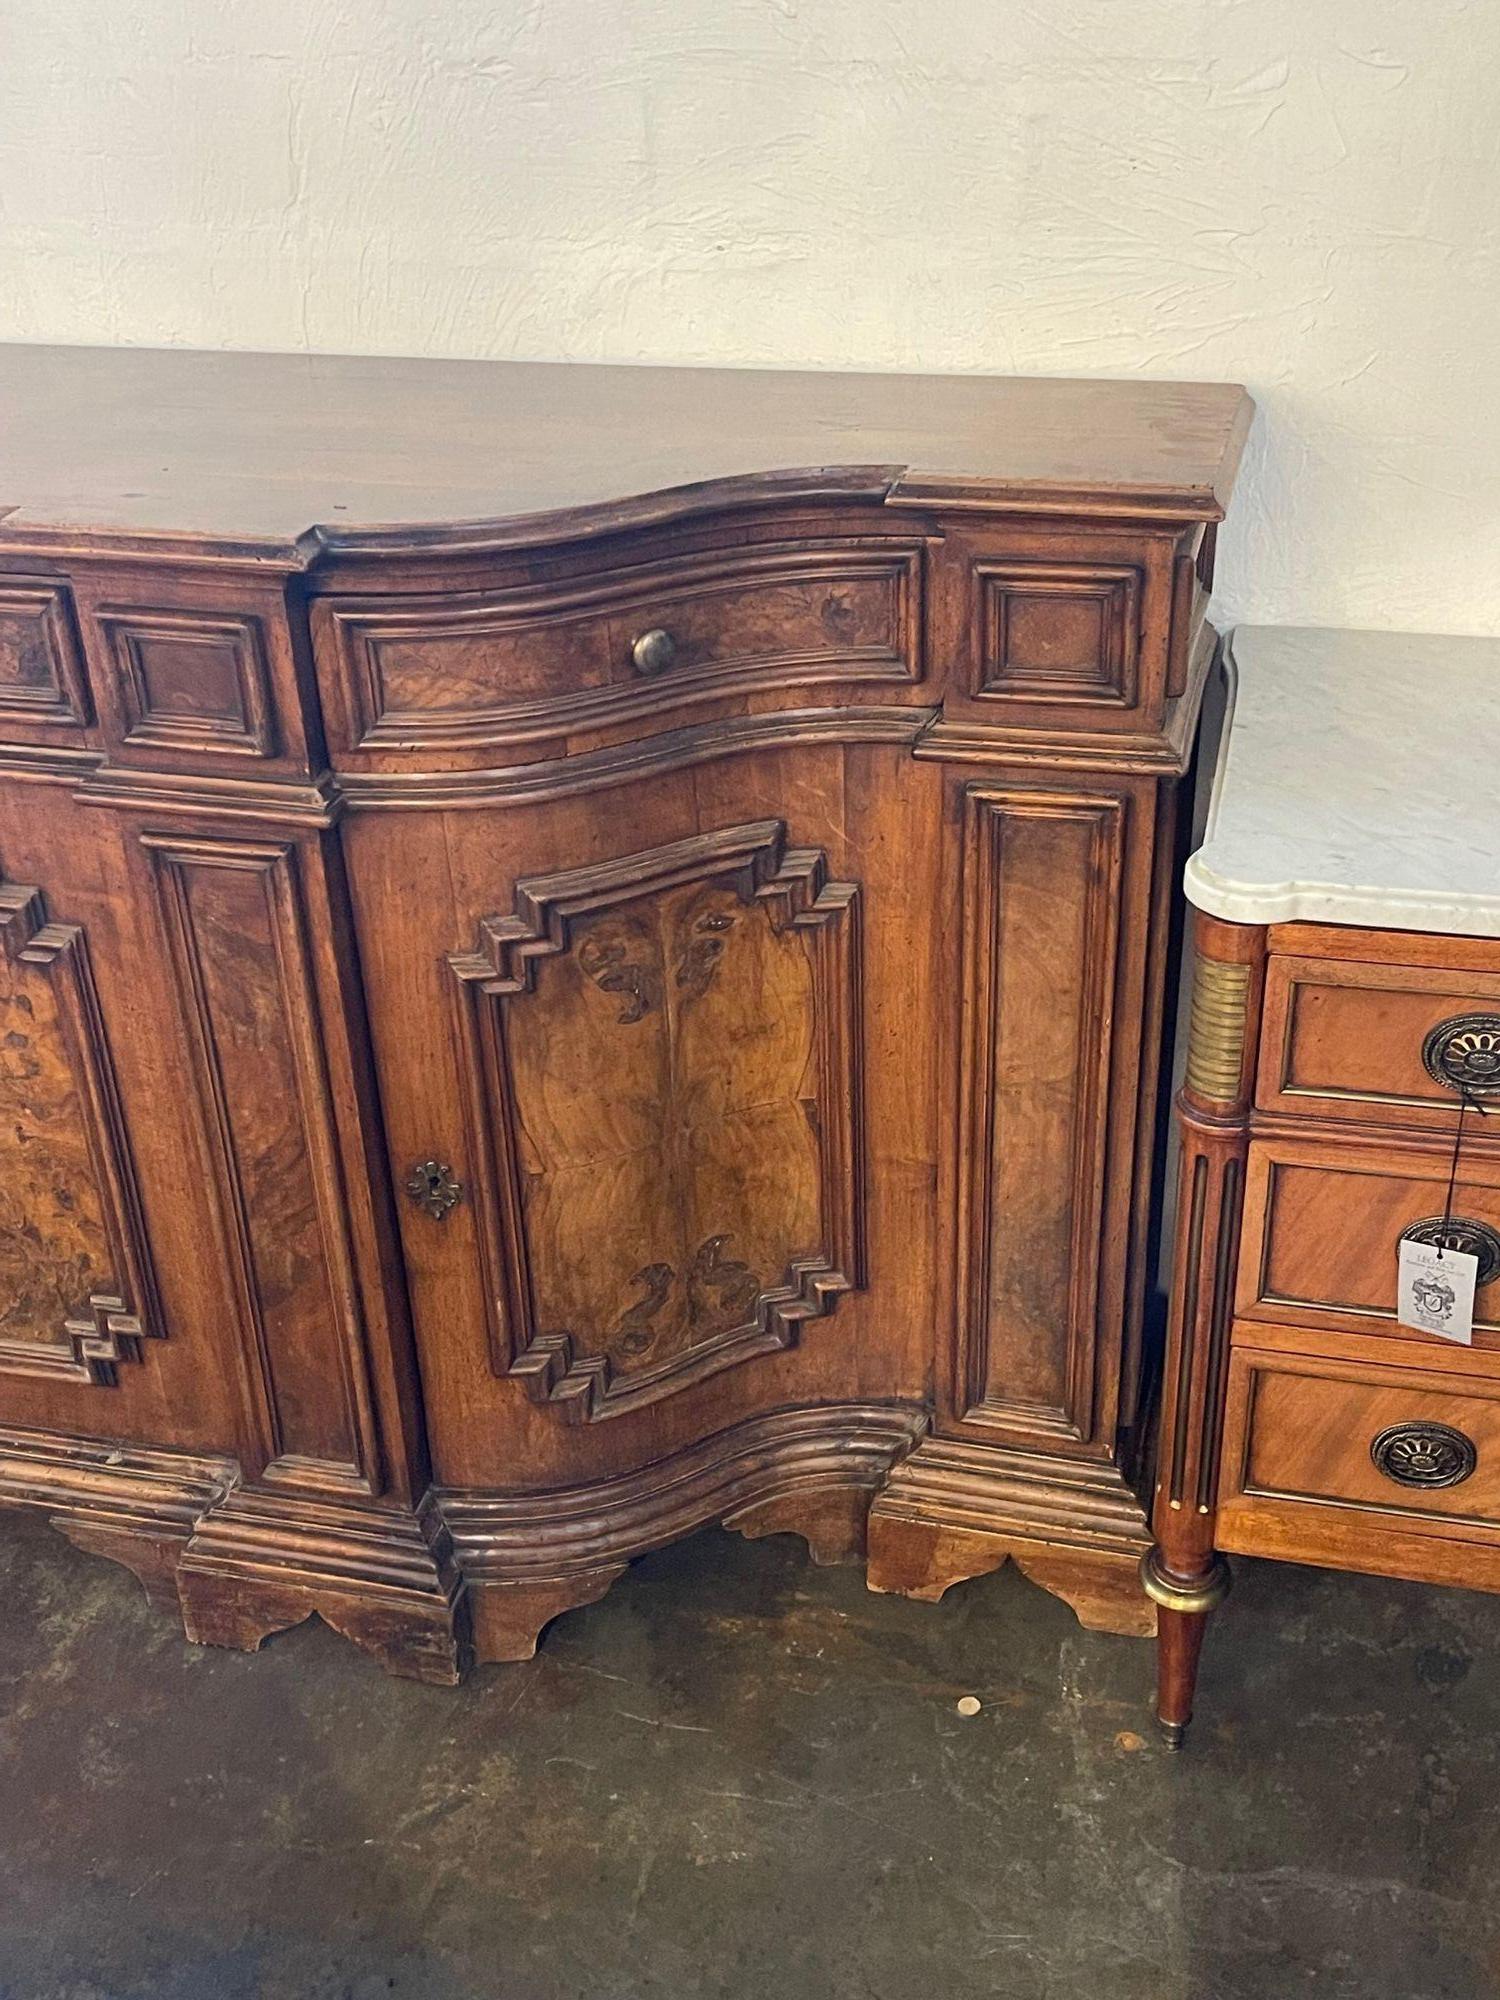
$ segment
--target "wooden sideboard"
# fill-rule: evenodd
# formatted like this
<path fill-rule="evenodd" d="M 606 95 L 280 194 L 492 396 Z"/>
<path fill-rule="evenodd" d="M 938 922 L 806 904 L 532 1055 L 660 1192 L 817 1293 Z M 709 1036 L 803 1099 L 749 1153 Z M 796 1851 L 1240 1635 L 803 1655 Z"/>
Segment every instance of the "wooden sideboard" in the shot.
<path fill-rule="evenodd" d="M 195 1640 L 247 1647 L 314 1612 L 399 1672 L 450 1681 L 467 1661 L 523 1658 L 550 1617 L 599 1597 L 634 1555 L 707 1523 L 805 1536 L 818 1560 L 866 1556 L 871 1585 L 927 1597 L 1009 1559 L 1106 1628 L 1150 1629 L 1135 1570 L 1150 1537 L 1137 1488 L 1150 1173 L 1176 805 L 1212 644 L 1203 606 L 1250 405 L 1232 386 L 661 370 L 9 347 L 0 366 L 0 1500 L 39 1509 L 80 1546 L 129 1564 Z"/>

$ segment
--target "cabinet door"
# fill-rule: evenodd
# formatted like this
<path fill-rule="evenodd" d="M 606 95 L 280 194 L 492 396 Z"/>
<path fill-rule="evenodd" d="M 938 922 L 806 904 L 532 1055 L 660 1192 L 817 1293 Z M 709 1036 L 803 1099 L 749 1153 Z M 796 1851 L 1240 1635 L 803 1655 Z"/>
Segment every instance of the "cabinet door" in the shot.
<path fill-rule="evenodd" d="M 133 878 L 131 845 L 111 815 L 79 809 L 63 786 L 42 783 L 0 791 L 0 1425 L 72 1439 L 96 1438 L 193 1451 L 233 1452 L 239 1438 L 228 1368 L 205 1351 L 224 1314 L 212 1232 L 203 1208 L 201 1159 L 186 1093 L 175 1003 L 156 923 Z M 30 1498 L 25 1476 L 5 1471 L 0 1486 Z"/>
<path fill-rule="evenodd" d="M 634 1472 L 778 1410 L 918 1401 L 927 1391 L 932 1303 L 938 1286 L 936 1000 L 946 945 L 933 919 L 941 822 L 941 782 L 901 746 L 831 744 L 762 750 L 595 791 L 507 808 L 355 815 L 346 834 L 394 1165 L 407 1194 L 403 1214 L 437 1477 L 446 1487 L 516 1490 L 579 1486 Z"/>

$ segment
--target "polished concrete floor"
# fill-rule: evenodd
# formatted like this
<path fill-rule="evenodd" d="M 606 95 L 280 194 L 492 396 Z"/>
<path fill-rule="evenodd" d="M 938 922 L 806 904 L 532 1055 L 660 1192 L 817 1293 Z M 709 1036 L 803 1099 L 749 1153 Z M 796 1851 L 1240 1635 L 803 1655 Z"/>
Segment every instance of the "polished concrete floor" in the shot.
<path fill-rule="evenodd" d="M 555 1624 L 534 1663 L 482 1672 L 458 1692 L 389 1681 L 320 1625 L 304 1626 L 251 1657 L 191 1648 L 147 1607 L 130 1576 L 11 1516 L 0 1534 L 0 1992 L 11 2000 L 865 2000 L 1472 2000 L 1500 1992 L 1500 1600 L 1247 1563 L 1211 1639 L 1196 1735 L 1173 1759 L 1149 1735 L 1147 1646 L 1082 1632 L 1066 1609 L 1008 1572 L 956 1590 L 937 1608 L 868 1595 L 857 1571 L 817 1571 L 787 1538 L 754 1545 L 711 1532 L 639 1564 L 604 1602 Z"/>

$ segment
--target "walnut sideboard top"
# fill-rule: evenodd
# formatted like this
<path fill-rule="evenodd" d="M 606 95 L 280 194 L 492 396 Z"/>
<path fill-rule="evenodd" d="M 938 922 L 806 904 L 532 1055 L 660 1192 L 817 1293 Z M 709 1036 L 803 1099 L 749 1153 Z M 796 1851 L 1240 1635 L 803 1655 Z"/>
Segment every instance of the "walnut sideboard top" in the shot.
<path fill-rule="evenodd" d="M 1214 640 L 1206 619 L 1216 540 L 1251 411 L 1242 390 L 1215 385 L 796 374 L 0 347 L 0 1502 L 36 1507 L 85 1547 L 130 1563 L 196 1639 L 249 1646 L 314 1611 L 398 1670 L 451 1680 L 466 1660 L 522 1657 L 552 1616 L 597 1597 L 633 1556 L 706 1522 L 805 1536 L 820 1559 L 865 1559 L 872 1584 L 927 1597 L 1011 1558 L 1097 1625 L 1141 1631 L 1143 1310 L 1177 801 Z"/>
<path fill-rule="evenodd" d="M 984 504 L 1028 511 L 1218 520 L 1227 503 L 1252 408 L 1242 389 L 1215 384 L 478 362 L 0 345 L 0 549 L 116 545 L 148 537 L 307 562 L 322 547 L 364 546 L 368 529 L 464 530 L 468 543 L 519 546 L 749 502 L 828 498 Z"/>

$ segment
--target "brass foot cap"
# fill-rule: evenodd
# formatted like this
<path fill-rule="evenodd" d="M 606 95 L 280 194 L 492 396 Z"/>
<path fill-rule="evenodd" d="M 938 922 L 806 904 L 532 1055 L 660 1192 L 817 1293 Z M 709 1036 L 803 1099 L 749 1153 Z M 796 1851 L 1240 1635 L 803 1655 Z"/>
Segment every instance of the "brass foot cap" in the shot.
<path fill-rule="evenodd" d="M 1154 1547 L 1141 1558 L 1140 1575 L 1143 1589 L 1149 1598 L 1162 1608 L 1182 1613 L 1195 1614 L 1211 1611 L 1224 1599 L 1230 1587 L 1231 1575 L 1228 1564 L 1222 1556 L 1214 1556 L 1210 1569 L 1201 1577 L 1188 1581 L 1173 1576 L 1164 1568 L 1158 1548 Z"/>
<path fill-rule="evenodd" d="M 1186 1722 L 1171 1722 L 1158 1718 L 1158 1725 L 1163 1745 L 1168 1751 L 1175 1752 L 1181 1748 L 1185 1735 L 1187 1726 Z"/>

